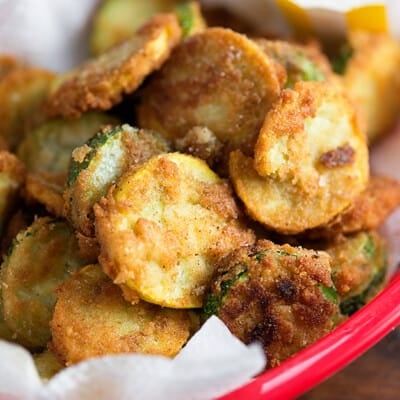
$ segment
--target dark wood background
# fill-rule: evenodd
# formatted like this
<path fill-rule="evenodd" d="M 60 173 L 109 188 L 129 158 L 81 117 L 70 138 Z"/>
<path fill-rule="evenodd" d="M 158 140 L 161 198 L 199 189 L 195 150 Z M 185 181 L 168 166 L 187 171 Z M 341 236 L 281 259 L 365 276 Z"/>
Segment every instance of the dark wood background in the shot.
<path fill-rule="evenodd" d="M 358 359 L 341 371 L 306 394 L 300 397 L 299 400 L 400 400 L 400 327 L 388 335 L 379 343 Z"/>

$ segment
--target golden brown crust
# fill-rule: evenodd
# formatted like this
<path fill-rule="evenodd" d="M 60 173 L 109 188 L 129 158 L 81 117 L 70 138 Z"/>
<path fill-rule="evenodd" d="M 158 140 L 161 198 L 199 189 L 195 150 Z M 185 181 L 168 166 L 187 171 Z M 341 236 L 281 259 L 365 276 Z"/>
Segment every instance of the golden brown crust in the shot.
<path fill-rule="evenodd" d="M 172 49 L 180 40 L 181 32 L 177 18 L 174 14 L 161 14 L 154 17 L 136 32 L 135 36 L 116 46 L 107 52 L 81 66 L 67 75 L 66 79 L 61 82 L 56 90 L 50 95 L 46 104 L 46 111 L 49 116 L 77 117 L 83 112 L 90 110 L 107 110 L 122 100 L 123 94 L 131 93 L 142 83 L 146 76 L 159 68 L 169 56 Z"/>
<path fill-rule="evenodd" d="M 152 158 L 138 170 L 128 170 L 119 180 L 116 187 L 112 187 L 106 198 L 101 200 L 94 208 L 96 219 L 96 234 L 101 246 L 100 262 L 104 270 L 115 282 L 123 288 L 125 298 L 135 302 L 139 296 L 146 301 L 173 308 L 193 308 L 202 306 L 203 296 L 213 272 L 215 259 L 225 252 L 242 244 L 253 243 L 254 234 L 243 226 L 240 219 L 240 213 L 232 197 L 230 188 L 211 171 L 204 162 L 187 155 L 176 153 L 169 153 Z"/>
<path fill-rule="evenodd" d="M 352 205 L 333 219 L 327 224 L 309 231 L 304 234 L 308 237 L 317 239 L 320 238 L 328 238 L 343 234 L 349 234 L 365 230 L 370 230 L 377 229 L 386 219 L 400 204 L 400 183 L 393 179 L 381 176 L 371 176 L 366 189 L 357 197 Z"/>
<path fill-rule="evenodd" d="M 254 160 L 243 155 L 240 151 L 232 152 L 230 158 L 230 175 L 237 194 L 244 203 L 250 216 L 267 227 L 282 233 L 295 234 L 327 222 L 351 204 L 359 193 L 365 188 L 369 176 L 368 152 L 365 136 L 361 130 L 357 114 L 351 105 L 337 88 L 327 82 L 297 82 L 294 89 L 285 89 L 268 113 L 257 140 Z M 349 149 L 346 157 L 325 157 L 331 151 L 342 156 L 343 149 Z"/>
<path fill-rule="evenodd" d="M 76 236 L 78 241 L 79 253 L 83 259 L 87 260 L 88 263 L 98 263 L 98 258 L 100 254 L 100 247 L 96 237 L 89 237 L 82 234 L 76 231 Z"/>
<path fill-rule="evenodd" d="M 21 66 L 22 66 L 22 62 L 13 56 L 9 55 L 0 55 L 0 80 L 4 78 L 8 73 L 17 68 Z"/>
<path fill-rule="evenodd" d="M 343 78 L 343 85 L 348 93 L 359 106 L 366 118 L 367 124 L 367 135 L 370 142 L 374 141 L 379 137 L 388 132 L 397 119 L 400 108 L 400 100 L 398 94 L 400 90 L 400 78 L 398 72 L 398 66 L 400 62 L 400 46 L 398 41 L 388 35 L 357 31 L 350 34 L 349 38 L 350 46 L 353 51 L 352 56 L 347 64 Z"/>
<path fill-rule="evenodd" d="M 124 300 L 120 289 L 106 276 L 102 272 L 98 265 L 89 265 L 74 275 L 57 290 L 58 298 L 51 324 L 52 336 L 52 348 L 60 358 L 68 365 L 93 357 L 110 354 L 125 353 L 134 353 L 155 354 L 170 357 L 175 356 L 186 342 L 189 336 L 191 323 L 187 312 L 180 310 L 170 310 L 142 302 L 136 305 L 132 305 Z"/>
<path fill-rule="evenodd" d="M 193 126 L 204 126 L 211 130 L 221 142 L 225 143 L 229 149 L 238 147 L 247 153 L 252 153 L 255 140 L 266 113 L 279 93 L 280 87 L 272 61 L 267 57 L 257 45 L 245 36 L 224 28 L 210 28 L 185 40 L 176 48 L 168 61 L 144 90 L 141 103 L 138 112 L 139 122 L 142 127 L 154 129 L 172 139 L 183 137 Z"/>
<path fill-rule="evenodd" d="M 17 145 L 27 131 L 34 126 L 43 121 L 44 117 L 40 110 L 43 101 L 48 91 L 50 84 L 54 78 L 54 74 L 44 70 L 27 67 L 21 67 L 11 71 L 4 79 L 0 81 L 0 134 L 7 142 L 11 149 Z"/>
<path fill-rule="evenodd" d="M 65 183 L 65 174 L 49 173 L 44 172 L 40 173 L 30 173 L 27 175 L 24 193 L 26 200 L 30 203 L 38 203 L 43 205 L 50 214 L 59 217 L 64 217 L 64 203 L 63 194 Z"/>
<path fill-rule="evenodd" d="M 260 240 L 253 246 L 242 247 L 220 260 L 217 270 L 217 277 L 212 286 L 211 294 L 220 296 L 222 287 L 229 287 L 222 300 L 218 315 L 228 327 L 232 333 L 246 343 L 257 341 L 263 345 L 267 358 L 269 367 L 273 367 L 327 333 L 335 326 L 338 311 L 338 305 L 326 298 L 321 290 L 321 286 L 328 288 L 334 287 L 330 276 L 329 256 L 325 253 L 287 245 L 279 246 L 267 240 Z M 239 268 L 242 272 L 239 278 L 231 284 L 220 285 L 235 277 Z"/>

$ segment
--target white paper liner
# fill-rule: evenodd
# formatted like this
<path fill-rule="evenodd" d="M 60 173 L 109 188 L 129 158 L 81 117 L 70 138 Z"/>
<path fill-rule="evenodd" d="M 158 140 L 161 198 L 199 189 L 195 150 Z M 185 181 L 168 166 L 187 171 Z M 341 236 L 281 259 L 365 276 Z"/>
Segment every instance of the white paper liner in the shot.
<path fill-rule="evenodd" d="M 108 400 L 112 399 L 125 400 L 131 399 L 150 400 L 170 399 L 179 400 L 209 400 L 222 395 L 242 385 L 265 368 L 266 360 L 261 346 L 255 344 L 246 346 L 231 334 L 224 324 L 216 317 L 211 317 L 191 339 L 178 356 L 173 359 L 157 356 L 148 356 L 136 354 L 108 356 L 81 362 L 62 371 L 45 384 L 41 383 L 35 368 L 31 355 L 21 347 L 0 341 L 0 399 L 3 399 L 2 395 L 12 395 L 13 399 L 24 400 Z"/>

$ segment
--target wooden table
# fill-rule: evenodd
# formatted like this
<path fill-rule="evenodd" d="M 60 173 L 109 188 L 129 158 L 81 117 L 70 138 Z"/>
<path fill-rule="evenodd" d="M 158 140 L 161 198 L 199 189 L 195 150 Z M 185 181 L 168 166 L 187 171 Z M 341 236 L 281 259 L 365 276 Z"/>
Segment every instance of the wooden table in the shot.
<path fill-rule="evenodd" d="M 303 396 L 298 400 L 400 400 L 400 327 L 399 327 L 361 357 L 341 371 L 320 385 Z"/>

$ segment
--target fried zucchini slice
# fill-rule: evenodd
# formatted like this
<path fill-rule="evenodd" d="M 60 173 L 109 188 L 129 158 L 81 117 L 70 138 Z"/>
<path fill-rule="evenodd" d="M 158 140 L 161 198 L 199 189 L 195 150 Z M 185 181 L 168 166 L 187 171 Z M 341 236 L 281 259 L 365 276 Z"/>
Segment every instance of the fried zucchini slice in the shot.
<path fill-rule="evenodd" d="M 54 74 L 44 70 L 27 67 L 22 67 L 9 72 L 7 76 L 0 81 L 0 134 L 6 141 L 11 149 L 14 149 L 30 128 L 40 122 L 44 117 L 40 111 L 40 108 L 48 92 L 51 83 L 54 78 Z"/>
<path fill-rule="evenodd" d="M 5 151 L 0 151 L 0 236 L 3 231 L 8 218 L 16 206 L 20 188 L 21 188 L 25 181 L 26 172 L 23 164 L 12 154 Z"/>
<path fill-rule="evenodd" d="M 349 33 L 349 45 L 343 49 L 342 59 L 343 83 L 348 93 L 358 104 L 366 117 L 367 123 L 367 135 L 371 143 L 390 129 L 397 119 L 400 109 L 400 99 L 398 94 L 400 90 L 400 78 L 398 72 L 398 66 L 400 62 L 400 45 L 396 39 L 386 35 L 359 31 Z"/>
<path fill-rule="evenodd" d="M 58 356 L 69 365 L 93 357 L 110 354 L 125 353 L 133 353 L 154 354 L 172 357 L 178 353 L 189 337 L 191 325 L 189 312 L 182 310 L 171 310 L 143 302 L 133 305 L 124 300 L 121 290 L 106 276 L 98 265 L 89 265 L 75 274 L 57 290 L 58 297 L 51 325 L 52 335 L 52 347 Z"/>
<path fill-rule="evenodd" d="M 63 195 L 65 183 L 65 174 L 43 173 L 38 173 L 36 174 L 28 174 L 26 180 L 24 191 L 25 197 L 28 203 L 37 203 L 43 205 L 49 213 L 57 217 L 64 217 L 64 200 Z"/>
<path fill-rule="evenodd" d="M 152 158 L 139 169 L 129 170 L 121 177 L 116 186 L 111 188 L 106 199 L 102 199 L 94 208 L 96 219 L 96 235 L 100 243 L 101 251 L 99 260 L 105 272 L 123 289 L 125 298 L 133 302 L 137 301 L 138 297 L 149 302 L 172 308 L 197 308 L 202 306 L 203 297 L 214 269 L 214 261 L 216 257 L 240 245 L 250 243 L 255 239 L 252 232 L 244 228 L 239 219 L 240 213 L 229 188 L 203 161 L 190 156 L 177 153 L 168 153 Z"/>
<path fill-rule="evenodd" d="M 107 52 L 87 62 L 65 76 L 67 77 L 59 82 L 56 89 L 51 93 L 46 103 L 46 111 L 48 116 L 78 117 L 82 112 L 93 110 L 107 110 L 122 100 L 122 96 L 133 92 L 142 83 L 146 76 L 159 68 L 169 56 L 171 51 L 179 41 L 182 33 L 177 17 L 173 14 L 161 14 L 154 17 L 138 30 L 133 37 L 112 48 Z"/>
<path fill-rule="evenodd" d="M 336 88 L 326 82 L 297 82 L 294 89 L 285 89 L 266 117 L 255 147 L 255 159 L 246 157 L 239 151 L 231 153 L 229 168 L 232 181 L 238 195 L 244 203 L 250 216 L 267 227 L 282 233 L 295 234 L 328 222 L 352 203 L 356 197 L 366 186 L 369 174 L 368 151 L 365 137 L 360 128 L 356 112 Z"/>
<path fill-rule="evenodd" d="M 53 352 L 49 350 L 45 350 L 44 352 L 33 355 L 33 359 L 39 375 L 42 381 L 46 382 L 59 372 L 64 368 L 64 366 Z"/>
<path fill-rule="evenodd" d="M 154 132 L 134 128 L 125 124 L 117 127 L 108 127 L 100 131 L 85 144 L 74 150 L 70 164 L 67 182 L 67 188 L 64 195 L 66 208 L 65 213 L 73 226 L 85 236 L 94 236 L 94 224 L 93 205 L 106 195 L 109 188 L 122 174 L 130 165 L 138 167 L 152 156 L 171 151 L 170 145 L 166 139 Z"/>
<path fill-rule="evenodd" d="M 24 162 L 30 172 L 38 172 L 67 173 L 69 163 L 72 151 L 77 147 L 82 145 L 105 125 L 115 125 L 119 123 L 118 119 L 103 113 L 90 112 L 83 115 L 79 118 L 70 120 L 56 119 L 47 121 L 31 131 L 25 137 L 18 147 L 17 152 L 18 157 Z"/>
<path fill-rule="evenodd" d="M 294 84 L 299 81 L 325 81 L 333 77 L 329 62 L 325 57 L 316 47 L 312 46 L 307 47 L 282 41 L 274 40 L 274 41 L 261 38 L 253 39 L 257 45 L 270 57 L 277 62 L 278 66 L 282 70 L 277 72 L 278 75 L 283 75 L 283 87 L 288 88 L 293 88 Z"/>
<path fill-rule="evenodd" d="M 332 277 L 340 302 L 340 307 L 343 314 L 351 315 L 363 306 L 378 293 L 382 287 L 386 273 L 387 261 L 386 246 L 384 240 L 374 231 L 360 232 L 354 235 L 343 238 L 339 243 L 328 244 L 324 249 L 332 258 Z"/>
<path fill-rule="evenodd" d="M 204 310 L 206 316 L 216 314 L 221 318 L 233 334 L 246 343 L 257 341 L 261 343 L 266 354 L 269 367 L 273 367 L 329 332 L 338 323 L 339 309 L 336 294 L 331 278 L 330 260 L 328 254 L 286 244 L 281 246 L 266 240 L 260 240 L 253 246 L 243 246 L 220 260 Z"/>
<path fill-rule="evenodd" d="M 366 189 L 357 197 L 352 205 L 334 218 L 327 224 L 305 233 L 308 237 L 313 239 L 324 238 L 331 238 L 341 234 L 350 234 L 365 230 L 370 230 L 377 229 L 400 204 L 400 183 L 393 179 L 381 176 L 371 176 Z"/>
<path fill-rule="evenodd" d="M 245 36 L 224 28 L 210 28 L 183 41 L 175 50 L 172 56 L 144 90 L 138 110 L 138 120 L 141 127 L 153 129 L 172 139 L 182 138 L 193 126 L 204 126 L 211 130 L 221 142 L 225 143 L 228 149 L 240 148 L 247 153 L 252 153 L 256 137 L 268 110 L 280 91 L 280 84 L 276 75 L 273 61 L 251 40 Z"/>
<path fill-rule="evenodd" d="M 93 19 L 90 36 L 90 47 L 91 53 L 97 56 L 125 40 L 133 36 L 138 28 L 144 24 L 149 18 L 156 14 L 170 12 L 178 2 L 175 0 L 154 0 L 150 1 L 136 0 L 105 0 L 98 9 Z"/>
<path fill-rule="evenodd" d="M 31 349 L 43 348 L 51 338 L 49 325 L 52 315 L 56 298 L 55 290 L 72 272 L 85 264 L 85 260 L 81 259 L 78 254 L 78 245 L 72 229 L 63 221 L 44 217 L 38 219 L 27 229 L 19 233 L 14 241 L 2 266 L 1 278 L 4 314 L 4 318 L 9 328 L 15 333 L 16 341 Z"/>
<path fill-rule="evenodd" d="M 183 37 L 186 37 L 205 29 L 206 25 L 201 13 L 199 4 L 196 2 L 184 2 L 177 0 L 154 0 L 150 1 L 136 0 L 106 0 L 97 11 L 93 21 L 90 37 L 90 45 L 91 53 L 95 55 L 101 54 L 134 35 L 136 30 L 150 18 L 156 14 L 175 11 L 183 32 Z"/>

